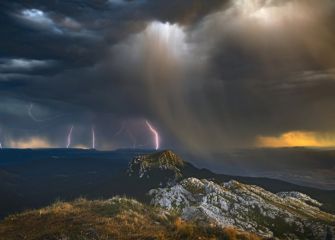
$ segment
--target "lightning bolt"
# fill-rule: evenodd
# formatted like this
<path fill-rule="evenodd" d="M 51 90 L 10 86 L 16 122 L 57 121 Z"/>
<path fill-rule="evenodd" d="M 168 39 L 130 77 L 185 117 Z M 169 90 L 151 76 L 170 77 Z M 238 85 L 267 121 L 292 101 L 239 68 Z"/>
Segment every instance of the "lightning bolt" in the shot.
<path fill-rule="evenodd" d="M 33 113 L 32 110 L 34 105 L 31 103 L 29 106 L 28 110 L 28 114 L 33 121 L 38 122 L 44 122 L 41 120 L 36 118 Z"/>
<path fill-rule="evenodd" d="M 33 113 L 33 109 L 34 105 L 35 104 L 31 103 L 28 108 L 28 114 L 31 119 L 36 122 L 44 122 L 53 120 L 64 116 L 64 114 L 60 114 L 49 118 L 43 119 L 36 118 L 34 114 Z"/>
<path fill-rule="evenodd" d="M 112 136 L 115 137 L 122 133 L 124 131 L 125 127 L 125 123 L 123 121 L 122 124 L 118 131 Z"/>
<path fill-rule="evenodd" d="M 146 120 L 146 124 L 151 132 L 153 133 L 155 142 L 155 149 L 158 150 L 160 146 L 159 147 L 160 143 L 160 140 L 159 135 L 156 129 L 154 129 L 152 125 L 147 121 Z"/>
<path fill-rule="evenodd" d="M 3 149 L 2 142 L 0 142 L 0 149 Z M 0 133 L 2 134 L 2 129 L 0 129 Z"/>
<path fill-rule="evenodd" d="M 73 125 L 72 125 L 69 131 L 67 138 L 67 148 L 69 148 L 71 144 L 72 138 L 72 134 L 74 127 Z"/>
<path fill-rule="evenodd" d="M 96 149 L 95 148 L 96 141 L 95 130 L 93 126 L 91 130 L 92 132 L 92 149 Z"/>

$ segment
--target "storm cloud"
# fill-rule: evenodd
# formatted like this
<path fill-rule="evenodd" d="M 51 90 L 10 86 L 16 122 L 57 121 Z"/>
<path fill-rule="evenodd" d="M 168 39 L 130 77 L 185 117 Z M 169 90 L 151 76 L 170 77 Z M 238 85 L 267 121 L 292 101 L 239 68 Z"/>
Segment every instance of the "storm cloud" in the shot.
<path fill-rule="evenodd" d="M 0 110 L 1 144 L 8 147 L 28 146 L 33 143 L 32 147 L 66 146 L 66 138 L 69 128 L 74 125 L 73 146 L 91 146 L 91 126 L 96 128 L 97 147 L 101 149 L 112 149 L 122 147 L 152 147 L 151 134 L 144 121 L 149 120 L 160 132 L 162 139 L 162 147 L 194 151 L 206 155 L 211 155 L 229 148 L 259 147 L 259 137 L 275 138 L 294 131 L 330 135 L 334 134 L 335 80 L 335 29 L 333 23 L 335 19 L 335 4 L 329 0 L 314 1 L 306 0 L 261 1 L 257 0 L 217 1 L 192 0 L 178 1 L 107 1 L 55 2 L 39 1 L 5 1 L 1 4 L 0 79 Z"/>

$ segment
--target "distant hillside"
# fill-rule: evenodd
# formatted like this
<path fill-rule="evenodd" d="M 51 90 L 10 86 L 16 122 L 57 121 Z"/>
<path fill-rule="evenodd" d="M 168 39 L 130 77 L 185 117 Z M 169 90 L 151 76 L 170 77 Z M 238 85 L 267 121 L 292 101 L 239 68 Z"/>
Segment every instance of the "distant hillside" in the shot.
<path fill-rule="evenodd" d="M 192 159 L 192 162 L 196 163 L 200 166 L 210 166 L 210 169 L 218 173 L 225 173 L 231 175 L 256 176 L 260 176 L 268 178 L 277 179 L 293 183 L 297 185 L 330 190 L 335 190 L 335 149 L 321 148 L 314 148 L 295 147 L 291 148 L 262 148 L 240 149 L 233 149 L 211 155 L 206 158 L 209 163 L 204 164 L 204 158 L 193 154 L 187 157 L 187 152 L 183 155 L 185 159 Z"/>

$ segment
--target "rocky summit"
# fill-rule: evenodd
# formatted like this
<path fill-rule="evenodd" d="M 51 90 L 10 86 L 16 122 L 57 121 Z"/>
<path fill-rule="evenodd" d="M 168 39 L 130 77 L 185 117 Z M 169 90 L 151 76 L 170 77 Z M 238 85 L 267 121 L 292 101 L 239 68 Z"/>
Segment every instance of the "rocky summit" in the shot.
<path fill-rule="evenodd" d="M 335 216 L 324 212 L 318 208 L 322 205 L 317 201 L 304 194 L 296 192 L 283 192 L 276 194 L 267 191 L 257 186 L 243 184 L 236 181 L 231 181 L 220 184 L 204 179 L 200 180 L 196 178 L 189 178 L 181 181 L 173 186 L 151 190 L 149 194 L 151 197 L 151 204 L 170 210 L 178 211 L 183 219 L 223 226 L 233 226 L 245 231 L 253 232 L 268 238 L 285 239 L 311 239 L 318 240 L 331 239 L 335 232 Z"/>
<path fill-rule="evenodd" d="M 182 177 L 182 170 L 184 163 L 182 159 L 170 150 L 161 151 L 156 153 L 137 156 L 130 163 L 128 168 L 128 172 L 129 176 L 137 176 L 140 178 L 149 178 L 155 175 L 161 177 L 164 182 L 174 182 Z M 164 180 L 162 175 L 162 174 L 164 175 Z"/>

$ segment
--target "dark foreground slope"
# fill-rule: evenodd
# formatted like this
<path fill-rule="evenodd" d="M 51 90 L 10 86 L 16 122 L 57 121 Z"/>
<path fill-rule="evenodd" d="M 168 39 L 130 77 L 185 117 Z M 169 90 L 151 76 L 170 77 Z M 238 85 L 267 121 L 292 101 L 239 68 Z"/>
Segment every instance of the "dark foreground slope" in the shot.
<path fill-rule="evenodd" d="M 145 202 L 149 190 L 167 184 L 172 179 L 191 177 L 213 179 L 218 182 L 228 181 L 233 179 L 243 183 L 257 185 L 275 193 L 283 191 L 299 191 L 307 194 L 324 204 L 323 209 L 329 212 L 335 212 L 335 191 L 328 191 L 299 186 L 281 181 L 263 178 L 236 177 L 212 173 L 211 171 L 204 169 L 198 169 L 191 164 L 180 159 L 174 159 L 175 155 L 170 151 L 156 152 L 152 155 L 147 155 L 153 151 L 137 150 L 122 150 L 107 152 L 91 150 L 59 149 L 49 149 L 45 150 L 0 150 L 0 217 L 19 211 L 46 206 L 58 199 L 70 201 L 80 197 L 85 197 L 89 199 L 106 199 L 118 195 L 126 195 Z M 138 156 L 144 158 L 147 165 L 151 167 L 150 176 L 140 173 L 132 160 L 136 160 Z"/>
<path fill-rule="evenodd" d="M 181 220 L 175 213 L 155 207 L 144 205 L 134 200 L 124 198 L 114 197 L 113 199 L 102 201 L 88 201 L 84 199 L 80 199 L 73 202 L 58 202 L 46 208 L 33 211 L 29 211 L 21 214 L 9 217 L 0 223 L 0 240 L 16 240 L 20 239 L 33 240 L 59 240 L 64 239 L 79 240 L 92 240 L 96 239 L 103 240 L 139 240 L 144 239 L 148 240 L 152 239 L 161 240 L 187 240 L 200 239 L 205 240 L 210 239 L 255 240 L 262 239 L 254 234 L 243 232 L 233 228 L 225 228 L 189 221 Z"/>

